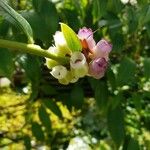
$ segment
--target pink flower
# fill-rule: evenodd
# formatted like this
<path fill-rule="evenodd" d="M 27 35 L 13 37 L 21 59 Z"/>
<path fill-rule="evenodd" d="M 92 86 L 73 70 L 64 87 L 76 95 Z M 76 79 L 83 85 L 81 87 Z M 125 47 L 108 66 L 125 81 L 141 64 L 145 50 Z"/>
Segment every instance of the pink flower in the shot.
<path fill-rule="evenodd" d="M 105 58 L 97 58 L 93 60 L 89 65 L 89 74 L 93 77 L 97 79 L 99 79 L 103 77 L 107 68 L 108 63 Z"/>
<path fill-rule="evenodd" d="M 109 53 L 110 53 L 112 49 L 112 45 L 107 41 L 103 39 L 102 40 L 101 39 L 93 49 L 92 52 L 93 50 L 93 58 L 97 58 L 102 57 L 106 59 L 107 61 L 108 59 Z"/>
<path fill-rule="evenodd" d="M 84 48 L 89 48 L 91 50 L 96 44 L 94 39 L 93 38 L 93 33 L 91 29 L 86 29 L 88 28 L 84 27 L 78 31 L 78 36 L 81 41 Z"/>

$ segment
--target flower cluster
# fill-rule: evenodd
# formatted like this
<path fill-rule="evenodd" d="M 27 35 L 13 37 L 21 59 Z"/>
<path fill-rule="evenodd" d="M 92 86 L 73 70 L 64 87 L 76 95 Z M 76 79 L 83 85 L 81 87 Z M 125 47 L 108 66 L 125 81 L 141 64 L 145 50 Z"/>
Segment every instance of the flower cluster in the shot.
<path fill-rule="evenodd" d="M 93 34 L 92 30 L 85 27 L 78 31 L 77 37 L 79 38 L 82 48 L 80 51 L 71 51 L 71 50 L 68 45 L 66 39 L 62 31 L 57 31 L 54 36 L 54 40 L 55 46 L 50 47 L 48 50 L 51 54 L 53 54 L 57 56 L 67 57 L 71 60 L 70 61 L 69 65 L 64 66 L 58 62 L 54 60 L 47 58 L 46 59 L 46 64 L 49 69 L 51 69 L 51 75 L 58 79 L 59 83 L 67 85 L 67 84 L 76 82 L 78 79 L 83 77 L 87 75 L 99 79 L 103 77 L 107 68 L 109 59 L 109 54 L 112 49 L 112 45 L 107 41 L 104 39 L 100 40 L 97 44 L 93 38 Z"/>

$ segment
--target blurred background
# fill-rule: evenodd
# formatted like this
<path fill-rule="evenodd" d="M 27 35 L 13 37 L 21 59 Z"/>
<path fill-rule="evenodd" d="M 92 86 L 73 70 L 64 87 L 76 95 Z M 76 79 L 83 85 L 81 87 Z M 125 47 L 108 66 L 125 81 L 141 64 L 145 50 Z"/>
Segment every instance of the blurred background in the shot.
<path fill-rule="evenodd" d="M 109 67 L 106 74 L 102 79 L 98 80 L 89 77 L 83 78 L 76 83 L 65 86 L 59 84 L 49 73 L 45 66 L 45 62 L 44 58 L 0 48 L 0 149 L 3 150 L 89 150 L 150 150 L 150 54 L 150 0 L 9 0 L 9 5 L 26 19 L 33 29 L 35 43 L 45 49 L 48 49 L 53 43 L 53 36 L 56 31 L 60 29 L 59 22 L 63 22 L 67 24 L 77 33 L 79 29 L 85 26 L 94 30 L 100 29 L 94 33 L 94 37 L 97 42 L 102 38 L 110 40 L 113 45 L 113 49 L 111 53 Z M 17 25 L 13 25 L 6 20 L 0 13 L 0 38 L 15 41 L 27 43 L 26 37 L 22 31 L 17 28 Z"/>

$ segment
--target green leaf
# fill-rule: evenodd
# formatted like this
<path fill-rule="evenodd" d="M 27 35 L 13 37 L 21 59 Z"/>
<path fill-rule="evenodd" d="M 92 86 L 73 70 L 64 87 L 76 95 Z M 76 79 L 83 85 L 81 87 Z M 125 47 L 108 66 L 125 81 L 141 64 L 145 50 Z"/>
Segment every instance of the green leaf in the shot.
<path fill-rule="evenodd" d="M 118 149 L 124 140 L 125 133 L 124 122 L 124 116 L 121 108 L 119 107 L 114 108 L 116 109 L 110 110 L 109 111 L 107 115 L 107 118 L 108 128 L 111 136 L 116 145 L 116 146 Z"/>
<path fill-rule="evenodd" d="M 112 90 L 114 91 L 116 88 L 116 78 L 114 73 L 112 69 L 110 67 L 107 71 L 107 77 L 110 84 Z"/>
<path fill-rule="evenodd" d="M 127 11 L 127 16 L 128 20 L 127 18 L 128 26 L 129 33 L 132 33 L 136 31 L 138 24 L 137 12 L 134 8 L 130 7 L 128 7 L 126 11 Z"/>
<path fill-rule="evenodd" d="M 62 113 L 60 109 L 56 103 L 56 102 L 50 99 L 43 99 L 42 101 L 47 108 L 49 109 L 55 114 L 59 117 L 62 118 Z"/>
<path fill-rule="evenodd" d="M 24 143 L 26 150 L 31 150 L 31 140 L 29 136 L 27 135 L 25 135 L 23 139 L 24 141 Z"/>
<path fill-rule="evenodd" d="M 14 70 L 14 66 L 13 57 L 12 53 L 8 50 L 6 49 L 0 49 L 0 76 L 4 76 L 10 78 L 11 78 Z"/>
<path fill-rule="evenodd" d="M 115 32 L 115 34 L 113 30 L 110 34 L 111 38 L 112 38 L 113 50 L 119 52 L 121 52 L 123 49 L 125 43 L 124 39 L 123 34 Z"/>
<path fill-rule="evenodd" d="M 149 79 L 150 77 L 150 58 L 144 58 L 144 74 L 147 79 Z"/>
<path fill-rule="evenodd" d="M 149 21 L 146 25 L 147 33 L 150 40 L 150 23 Z"/>
<path fill-rule="evenodd" d="M 140 149 L 138 141 L 132 138 L 131 137 L 128 145 L 127 150 L 140 150 Z"/>
<path fill-rule="evenodd" d="M 28 38 L 28 42 L 31 43 L 35 42 L 33 40 L 33 36 L 32 29 L 28 22 L 19 14 L 12 8 L 6 3 L 6 1 L 1 0 L 0 3 L 0 11 L 5 18 L 5 19 L 11 23 L 16 27 L 20 28 L 25 34 Z"/>
<path fill-rule="evenodd" d="M 31 128 L 33 136 L 35 136 L 38 141 L 44 141 L 45 137 L 41 127 L 37 122 L 33 122 L 32 125 L 32 130 Z"/>
<path fill-rule="evenodd" d="M 55 87 L 45 83 L 46 84 L 41 85 L 40 88 L 41 92 L 45 95 L 49 96 L 52 95 L 56 95 L 57 93 L 56 89 L 55 88 Z"/>
<path fill-rule="evenodd" d="M 41 73 L 40 62 L 38 57 L 30 55 L 21 55 L 23 56 L 19 56 L 18 61 L 22 67 L 25 71 L 27 78 L 31 81 L 32 87 L 32 93 L 30 98 L 33 99 L 35 99 L 36 98 L 38 94 L 38 90 L 40 81 Z"/>
<path fill-rule="evenodd" d="M 150 16 L 149 18 L 150 14 L 150 4 L 146 4 L 139 12 L 139 24 L 142 25 L 143 25 L 149 22 L 150 20 Z"/>
<path fill-rule="evenodd" d="M 120 13 L 123 8 L 123 5 L 120 0 L 112 0 L 108 2 L 108 10 L 112 12 L 118 14 L 116 13 Z"/>
<path fill-rule="evenodd" d="M 4 20 L 3 21 L 0 25 L 0 35 L 4 37 L 7 36 L 8 31 L 9 29 L 9 25 L 8 21 Z"/>
<path fill-rule="evenodd" d="M 134 61 L 129 58 L 125 57 L 121 62 L 119 69 L 118 67 L 118 72 L 117 79 L 118 85 L 122 86 L 123 85 L 125 84 L 126 85 L 132 84 L 135 80 L 136 65 Z"/>
<path fill-rule="evenodd" d="M 32 3 L 36 11 L 39 12 L 41 11 L 42 3 L 43 5 L 44 0 L 32 0 Z"/>
<path fill-rule="evenodd" d="M 41 70 L 40 65 L 39 58 L 35 56 L 29 55 L 23 55 L 19 57 L 19 63 L 21 64 L 25 71 L 28 78 L 33 82 L 38 82 L 41 76 L 40 68 Z"/>
<path fill-rule="evenodd" d="M 88 77 L 88 82 L 89 82 L 91 87 L 94 92 L 96 88 L 99 83 L 100 82 L 96 81 L 98 80 L 92 77 Z"/>
<path fill-rule="evenodd" d="M 101 111 L 106 111 L 108 102 L 108 88 L 106 82 L 100 81 L 99 80 L 99 85 L 98 83 L 95 89 L 95 99 L 100 110 Z"/>
<path fill-rule="evenodd" d="M 71 95 L 70 99 L 71 97 L 71 102 L 72 106 L 74 106 L 78 109 L 80 109 L 82 107 L 84 100 L 84 94 L 83 90 L 80 86 L 76 85 L 76 87 L 75 85 L 71 92 L 71 93 L 70 97 Z"/>
<path fill-rule="evenodd" d="M 38 113 L 41 123 L 42 121 L 43 127 L 44 125 L 48 132 L 52 131 L 51 130 L 51 122 L 49 116 L 49 115 L 44 107 L 45 106 L 41 106 L 39 109 Z"/>
<path fill-rule="evenodd" d="M 48 0 L 45 0 L 43 3 L 42 7 L 41 8 L 40 17 L 43 17 L 44 21 L 46 26 L 45 26 L 47 30 L 48 32 L 49 30 L 49 34 L 51 34 L 55 33 L 58 27 L 59 20 L 58 15 L 56 8 L 54 4 Z"/>
<path fill-rule="evenodd" d="M 45 44 L 46 41 L 49 45 L 52 38 L 54 36 L 52 36 L 56 31 L 58 29 L 58 25 L 59 21 L 58 14 L 55 5 L 51 2 L 47 0 L 35 0 L 33 1 L 34 5 L 36 11 L 34 12 L 27 12 L 23 13 L 23 15 L 28 21 L 30 23 L 34 33 L 35 38 L 38 39 L 42 40 Z"/>
<path fill-rule="evenodd" d="M 63 23 L 61 23 L 61 31 L 62 31 L 65 38 L 68 46 L 72 52 L 79 51 L 83 50 L 82 49 L 81 43 L 79 39 L 76 34 L 70 27 Z"/>
<path fill-rule="evenodd" d="M 118 93 L 117 95 L 113 96 L 110 102 L 111 108 L 114 109 L 119 106 L 122 101 L 124 101 L 124 98 L 122 92 Z"/>
<path fill-rule="evenodd" d="M 132 96 L 132 100 L 134 105 L 136 109 L 136 110 L 140 112 L 142 109 L 142 103 L 143 99 L 141 94 L 134 93 Z"/>
<path fill-rule="evenodd" d="M 102 18 L 104 14 L 105 16 L 108 1 L 106 0 L 94 0 L 93 3 L 92 14 L 93 16 L 93 20 L 94 24 L 95 22 L 100 20 L 101 18 L 101 16 Z"/>

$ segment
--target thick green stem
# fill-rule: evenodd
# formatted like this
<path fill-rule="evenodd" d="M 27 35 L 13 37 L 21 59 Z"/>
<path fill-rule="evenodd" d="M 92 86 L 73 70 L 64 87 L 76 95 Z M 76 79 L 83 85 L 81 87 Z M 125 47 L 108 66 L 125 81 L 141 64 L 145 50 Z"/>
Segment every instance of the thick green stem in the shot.
<path fill-rule="evenodd" d="M 12 41 L 0 39 L 0 47 L 3 48 L 7 48 L 13 50 L 22 51 L 20 52 L 28 53 L 44 57 L 50 58 L 60 63 L 61 64 L 65 64 L 69 63 L 69 59 L 65 57 L 56 56 L 41 48 L 37 45 L 32 44 L 28 44 Z"/>

